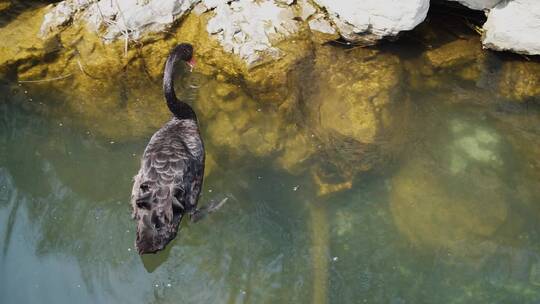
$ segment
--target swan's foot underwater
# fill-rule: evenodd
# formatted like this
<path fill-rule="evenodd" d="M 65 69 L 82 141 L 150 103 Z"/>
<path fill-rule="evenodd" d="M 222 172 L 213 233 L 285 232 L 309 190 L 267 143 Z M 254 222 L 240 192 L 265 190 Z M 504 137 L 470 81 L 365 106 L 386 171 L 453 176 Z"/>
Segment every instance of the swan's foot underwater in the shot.
<path fill-rule="evenodd" d="M 207 205 L 199 209 L 196 209 L 190 216 L 190 221 L 194 223 L 199 221 L 204 218 L 209 214 L 214 212 L 221 208 L 227 201 L 229 197 L 225 197 L 225 198 L 218 202 L 216 201 L 212 201 Z"/>

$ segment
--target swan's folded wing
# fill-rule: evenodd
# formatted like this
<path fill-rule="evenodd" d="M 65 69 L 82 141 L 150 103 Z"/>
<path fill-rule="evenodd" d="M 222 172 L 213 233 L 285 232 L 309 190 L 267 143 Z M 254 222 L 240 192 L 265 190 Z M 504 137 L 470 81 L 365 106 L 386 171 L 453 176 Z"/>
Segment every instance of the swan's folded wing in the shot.
<path fill-rule="evenodd" d="M 170 210 L 174 202 L 173 195 L 181 205 L 188 211 L 196 206 L 202 183 L 204 171 L 204 149 L 198 134 L 196 123 L 190 122 L 181 122 L 173 120 L 153 135 L 146 148 L 141 163 L 141 168 L 137 177 L 138 187 L 133 186 L 132 200 L 136 203 L 138 199 L 146 199 L 150 204 L 163 206 L 162 210 Z M 147 195 L 148 190 L 152 195 Z M 167 192 L 167 197 L 162 193 Z M 164 187 L 168 191 L 162 190 Z"/>
<path fill-rule="evenodd" d="M 183 189 L 183 193 L 184 197 L 183 201 L 186 202 L 186 208 L 189 210 L 194 210 L 197 205 L 198 199 L 202 186 L 203 182 L 204 170 L 204 166 L 200 164 L 204 163 L 204 159 L 196 158 L 191 158 L 186 162 L 187 168 L 183 176 L 183 182 L 180 184 L 187 189 Z"/>

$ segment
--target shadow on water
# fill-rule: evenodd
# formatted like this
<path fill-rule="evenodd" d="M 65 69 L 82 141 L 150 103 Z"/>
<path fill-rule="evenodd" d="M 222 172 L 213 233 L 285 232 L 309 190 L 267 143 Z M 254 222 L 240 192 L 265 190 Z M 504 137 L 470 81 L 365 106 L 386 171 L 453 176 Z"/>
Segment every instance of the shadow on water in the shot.
<path fill-rule="evenodd" d="M 155 254 L 149 254 L 141 256 L 141 260 L 145 268 L 148 273 L 152 273 L 168 259 L 171 250 L 174 245 L 174 243 L 172 243 L 163 250 Z"/>

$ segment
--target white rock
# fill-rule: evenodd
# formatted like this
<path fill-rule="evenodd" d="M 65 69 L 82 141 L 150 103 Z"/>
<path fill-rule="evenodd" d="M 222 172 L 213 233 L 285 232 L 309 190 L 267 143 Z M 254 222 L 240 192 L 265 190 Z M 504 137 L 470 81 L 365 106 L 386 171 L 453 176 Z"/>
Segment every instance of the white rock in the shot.
<path fill-rule="evenodd" d="M 206 4 L 201 3 L 197 3 L 192 10 L 195 14 L 199 16 L 204 13 L 208 11 L 210 9 L 204 5 Z"/>
<path fill-rule="evenodd" d="M 540 55 L 540 1 L 536 0 L 516 0 L 508 2 L 504 2 L 496 6 L 489 12 L 487 21 L 483 27 L 485 31 L 482 40 L 484 47 L 496 50 L 507 50 L 519 53 L 534 55 Z"/>
<path fill-rule="evenodd" d="M 401 31 L 414 29 L 413 28 L 425 19 L 429 6 L 429 0 L 364 0 L 360 1 L 344 0 L 313 0 L 319 5 L 327 10 L 332 20 L 337 26 L 342 37 L 348 40 L 360 43 L 369 44 L 373 44 L 378 40 L 388 36 L 395 36 Z"/>
<path fill-rule="evenodd" d="M 89 24 L 90 28 L 96 31 L 103 30 L 104 32 L 103 38 L 106 40 L 112 40 L 121 37 L 133 39 L 139 38 L 142 33 L 146 31 L 154 32 L 162 30 L 189 11 L 199 0 L 148 0 L 144 1 L 136 0 L 101 0 L 97 1 L 81 0 L 66 0 L 57 4 L 50 12 L 45 15 L 41 30 L 42 36 L 52 29 L 59 26 L 76 17 L 78 12 L 83 12 L 81 17 Z"/>
<path fill-rule="evenodd" d="M 308 23 L 309 28 L 313 31 L 317 31 L 326 34 L 336 34 L 336 31 L 332 26 L 329 21 L 324 18 L 324 15 L 320 14 L 318 14 L 311 20 Z"/>
<path fill-rule="evenodd" d="M 44 16 L 44 20 L 41 27 L 40 32 L 41 36 L 45 36 L 51 32 L 55 29 L 67 23 L 72 20 L 73 16 L 79 11 L 84 9 L 91 4 L 90 0 L 71 0 L 65 1 L 59 3 Z"/>
<path fill-rule="evenodd" d="M 278 4 L 271 0 L 262 0 L 258 1 L 246 0 L 239 0 L 228 3 L 226 2 L 219 3 L 214 10 L 215 16 L 210 19 L 207 26 L 207 31 L 217 39 L 226 51 L 231 52 L 237 55 L 247 63 L 249 67 L 255 66 L 266 56 L 276 59 L 280 57 L 281 53 L 278 49 L 271 45 L 297 32 L 299 28 L 297 22 L 293 19 L 295 15 L 292 7 Z"/>
<path fill-rule="evenodd" d="M 307 20 L 313 15 L 317 12 L 316 8 L 310 3 L 306 0 L 299 0 L 297 1 L 299 8 L 300 6 L 300 16 L 303 20 Z"/>
<path fill-rule="evenodd" d="M 476 10 L 481 10 L 490 9 L 494 7 L 499 3 L 502 1 L 500 0 L 447 0 L 450 1 L 458 2 L 467 7 Z"/>
<path fill-rule="evenodd" d="M 173 0 L 150 0 L 146 1 L 132 0 L 113 1 L 109 0 L 100 0 L 90 6 L 87 10 L 86 18 L 96 29 L 100 27 L 106 27 L 104 39 L 114 39 L 119 37 L 129 35 L 129 38 L 138 39 L 143 31 L 147 31 L 154 32 L 162 30 L 191 9 L 192 5 L 198 2 L 197 0 L 185 0 L 181 1 Z"/>
<path fill-rule="evenodd" d="M 223 0 L 202 0 L 202 4 L 204 4 L 208 9 L 212 9 L 216 7 L 220 4 L 224 2 Z"/>

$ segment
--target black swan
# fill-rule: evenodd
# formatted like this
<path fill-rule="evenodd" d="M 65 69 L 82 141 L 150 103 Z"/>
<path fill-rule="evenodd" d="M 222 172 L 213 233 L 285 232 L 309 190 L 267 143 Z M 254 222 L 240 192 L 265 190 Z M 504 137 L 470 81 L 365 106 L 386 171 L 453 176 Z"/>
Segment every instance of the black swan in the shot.
<path fill-rule="evenodd" d="M 161 250 L 176 236 L 179 225 L 184 215 L 189 214 L 194 221 L 202 211 L 196 207 L 203 182 L 205 158 L 204 146 L 199 131 L 196 114 L 192 108 L 186 103 L 177 99 L 173 86 L 173 73 L 175 65 L 181 60 L 192 66 L 193 62 L 193 48 L 190 44 L 182 43 L 173 48 L 166 61 L 163 79 L 163 89 L 168 108 L 173 114 L 173 118 L 152 136 L 145 150 L 141 160 L 141 168 L 135 177 L 131 196 L 132 216 L 137 222 L 136 246 L 139 254 L 154 253 Z"/>

